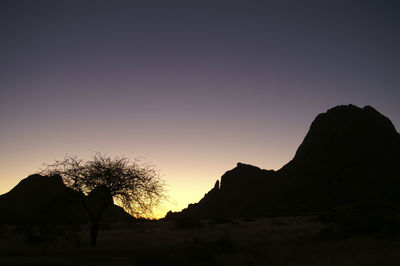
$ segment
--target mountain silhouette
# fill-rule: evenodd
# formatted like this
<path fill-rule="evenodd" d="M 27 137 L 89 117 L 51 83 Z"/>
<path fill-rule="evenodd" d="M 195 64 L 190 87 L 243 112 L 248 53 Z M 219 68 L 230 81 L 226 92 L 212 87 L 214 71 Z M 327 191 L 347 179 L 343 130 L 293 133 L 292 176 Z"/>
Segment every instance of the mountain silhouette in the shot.
<path fill-rule="evenodd" d="M 25 223 L 42 224 L 79 223 L 84 223 L 89 221 L 88 215 L 82 206 L 81 201 L 85 196 L 65 186 L 60 176 L 44 176 L 36 174 L 28 177 L 19 182 L 12 190 L 7 193 L 0 196 L 0 223 L 17 224 Z M 133 220 L 133 218 L 120 207 L 115 205 L 110 205 L 104 212 L 102 222 L 120 222 Z"/>
<path fill-rule="evenodd" d="M 185 209 L 180 212 L 169 212 L 165 218 L 172 219 L 180 217 L 212 218 L 255 217 L 289 215 L 313 215 L 343 205 L 366 200 L 379 200 L 400 203 L 400 194 L 397 190 L 400 186 L 400 136 L 390 120 L 368 105 L 363 108 L 351 105 L 333 107 L 325 113 L 319 114 L 312 123 L 309 131 L 297 151 L 293 159 L 279 170 L 263 170 L 254 166 L 238 163 L 236 168 L 226 172 L 210 191 L 197 204 L 191 204 Z"/>

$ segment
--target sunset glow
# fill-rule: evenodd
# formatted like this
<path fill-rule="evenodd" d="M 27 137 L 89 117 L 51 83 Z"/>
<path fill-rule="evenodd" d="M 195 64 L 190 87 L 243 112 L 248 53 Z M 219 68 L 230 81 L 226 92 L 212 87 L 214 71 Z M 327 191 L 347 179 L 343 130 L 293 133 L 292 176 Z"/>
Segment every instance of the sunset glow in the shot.
<path fill-rule="evenodd" d="M 62 158 L 67 154 L 88 159 L 97 151 L 113 156 L 123 156 L 154 164 L 166 181 L 170 200 L 155 214 L 160 218 L 169 210 L 178 211 L 201 199 L 220 176 L 241 162 L 267 169 L 278 169 L 291 160 L 317 114 L 339 104 L 371 105 L 392 120 L 396 128 L 400 128 L 400 46 L 398 10 L 377 1 L 361 1 L 357 4 L 341 4 L 336 0 L 322 7 L 318 3 L 306 5 L 297 1 L 220 1 L 207 3 L 202 1 L 190 5 L 185 2 L 149 1 L 99 1 L 94 4 L 84 1 L 47 1 L 45 7 L 37 5 L 37 1 L 23 1 L 17 5 L 12 2 L 0 4 L 1 59 L 0 64 L 0 194 L 8 192 L 22 179 L 40 170 L 43 164 Z"/>

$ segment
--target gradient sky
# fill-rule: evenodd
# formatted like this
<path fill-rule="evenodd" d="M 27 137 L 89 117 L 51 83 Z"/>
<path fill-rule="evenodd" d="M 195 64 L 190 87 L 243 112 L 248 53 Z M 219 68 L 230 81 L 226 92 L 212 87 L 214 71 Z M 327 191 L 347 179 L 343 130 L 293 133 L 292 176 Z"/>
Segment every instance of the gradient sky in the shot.
<path fill-rule="evenodd" d="M 400 126 L 400 4 L 396 1 L 296 1 L 281 0 L 269 1 L 203 1 L 6 1 L 2 0 L 0 6 L 0 194 L 7 192 L 29 174 L 35 173 L 44 164 L 69 154 L 89 159 L 96 150 L 114 156 L 123 155 L 155 164 L 166 180 L 171 199 L 159 213 L 163 214 L 170 209 L 179 210 L 199 200 L 222 174 L 240 161 L 268 169 L 278 169 L 291 159 L 316 115 L 340 104 L 370 105 L 391 119 L 398 130 Z"/>

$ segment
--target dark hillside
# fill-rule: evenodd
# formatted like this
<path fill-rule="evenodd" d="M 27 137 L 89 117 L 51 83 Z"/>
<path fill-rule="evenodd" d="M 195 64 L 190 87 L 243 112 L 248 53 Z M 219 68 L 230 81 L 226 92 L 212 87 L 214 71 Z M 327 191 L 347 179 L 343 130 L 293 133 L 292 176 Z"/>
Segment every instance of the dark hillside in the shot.
<path fill-rule="evenodd" d="M 370 106 L 362 108 L 352 105 L 335 107 L 322 114 L 318 115 L 311 125 L 310 129 L 297 151 L 293 159 L 278 171 L 267 171 L 254 166 L 238 163 L 237 167 L 225 173 L 221 179 L 221 186 L 217 185 L 197 204 L 192 204 L 181 212 L 177 213 L 170 213 L 166 216 L 171 219 L 183 216 L 190 216 L 203 218 L 262 216 L 299 215 L 315 214 L 341 205 L 364 200 L 381 200 L 400 203 L 400 195 L 397 190 L 400 185 L 400 136 L 389 119 Z"/>
<path fill-rule="evenodd" d="M 0 195 L 0 210 L 1 214 L 0 222 L 13 224 L 18 223 L 37 223 L 42 224 L 47 223 L 51 224 L 64 223 L 78 223 L 87 222 L 89 217 L 81 205 L 81 200 L 85 197 L 81 194 L 65 186 L 60 176 L 42 176 L 35 174 L 24 179 L 8 193 Z M 114 204 L 105 210 L 104 217 L 104 221 L 127 221 L 133 219 L 130 215 L 126 213 L 123 209 Z"/>

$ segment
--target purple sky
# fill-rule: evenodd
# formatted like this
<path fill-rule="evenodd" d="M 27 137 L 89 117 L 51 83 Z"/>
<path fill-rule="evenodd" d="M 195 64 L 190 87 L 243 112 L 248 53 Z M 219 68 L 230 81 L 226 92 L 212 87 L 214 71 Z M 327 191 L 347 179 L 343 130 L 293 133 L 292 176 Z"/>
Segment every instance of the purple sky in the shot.
<path fill-rule="evenodd" d="M 233 1 L 12 1 L 0 1 L 0 126 L 0 193 L 6 193 L 21 179 L 38 170 L 43 165 L 70 153 L 88 159 L 96 150 L 114 156 L 123 155 L 154 163 L 167 181 L 171 199 L 160 213 L 170 209 L 179 210 L 189 203 L 198 201 L 224 172 L 234 167 L 238 161 L 276 170 L 291 159 L 316 115 L 340 104 L 370 105 L 391 119 L 398 130 L 400 126 L 400 4 L 396 1 L 287 1 Z"/>

